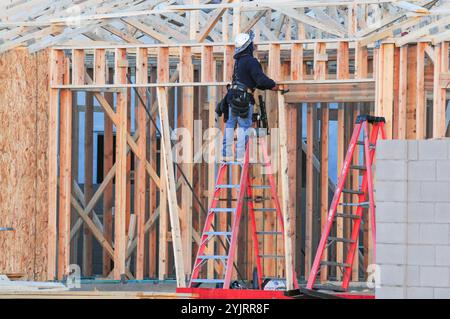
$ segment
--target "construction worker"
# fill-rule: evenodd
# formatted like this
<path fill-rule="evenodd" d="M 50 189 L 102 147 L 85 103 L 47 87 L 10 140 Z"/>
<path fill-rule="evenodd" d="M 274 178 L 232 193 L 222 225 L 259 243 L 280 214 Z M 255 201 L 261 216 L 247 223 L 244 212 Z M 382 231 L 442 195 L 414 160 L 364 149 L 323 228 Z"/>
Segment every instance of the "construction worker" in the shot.
<path fill-rule="evenodd" d="M 255 102 L 253 95 L 254 89 L 267 90 L 280 90 L 276 82 L 265 75 L 259 62 L 253 55 L 254 46 L 253 43 L 254 35 L 251 31 L 249 34 L 243 33 L 237 35 L 235 39 L 235 52 L 234 56 L 235 62 L 232 83 L 226 96 L 227 108 L 224 112 L 228 112 L 226 117 L 226 127 L 223 142 L 223 161 L 226 162 L 232 161 L 232 148 L 234 137 L 234 129 L 238 123 L 238 137 L 236 151 L 236 155 L 237 161 L 243 161 L 245 153 L 245 149 L 248 139 L 247 131 L 252 125 L 253 109 Z"/>

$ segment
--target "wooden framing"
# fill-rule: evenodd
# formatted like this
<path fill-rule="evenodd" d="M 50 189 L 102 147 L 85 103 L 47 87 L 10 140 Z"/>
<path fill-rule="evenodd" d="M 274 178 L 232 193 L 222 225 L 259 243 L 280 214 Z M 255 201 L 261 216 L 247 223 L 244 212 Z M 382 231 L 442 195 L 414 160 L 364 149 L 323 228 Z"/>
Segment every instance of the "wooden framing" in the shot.
<path fill-rule="evenodd" d="M 449 59 L 448 55 L 449 47 L 449 42 L 443 42 L 439 45 L 434 48 L 435 55 L 434 62 L 434 83 L 433 116 L 433 137 L 438 138 L 445 137 L 446 131 L 446 89 L 448 85 L 442 87 L 440 83 L 441 74 L 445 74 L 449 72 Z"/>
<path fill-rule="evenodd" d="M 48 181 L 48 210 L 49 214 L 48 219 L 48 228 L 47 277 L 48 280 L 55 280 L 57 273 L 56 265 L 57 243 L 56 237 L 58 233 L 57 228 L 57 184 L 58 168 L 57 161 L 58 145 L 57 147 L 58 117 L 59 93 L 57 89 L 50 89 L 49 108 L 49 147 L 48 151 L 49 157 L 48 166 L 48 172 L 49 176 Z M 62 51 L 52 51 L 50 58 L 51 67 L 50 70 L 50 85 L 60 84 L 63 83 L 64 75 L 64 55 Z"/>
<path fill-rule="evenodd" d="M 71 157 L 72 145 L 71 147 L 72 138 L 71 134 L 72 130 L 72 97 L 71 92 L 66 91 L 61 93 L 60 98 L 60 174 L 59 183 L 60 187 L 59 196 L 59 218 L 58 249 L 58 279 L 62 280 L 68 275 L 69 269 L 70 243 L 70 238 L 71 202 L 70 204 L 71 196 L 72 177 L 71 168 Z M 64 61 L 64 82 L 68 84 L 70 77 L 69 60 L 66 58 Z"/>
<path fill-rule="evenodd" d="M 146 126 L 146 116 L 145 109 L 148 105 L 145 105 L 147 97 L 144 89 L 140 89 L 139 93 L 142 99 L 137 101 L 136 114 L 137 130 L 139 135 L 138 146 L 142 159 L 138 159 L 135 176 L 135 211 L 137 218 L 137 235 L 138 237 L 136 259 L 136 279 L 140 280 L 144 279 L 145 253 L 145 233 L 146 211 L 146 149 L 147 145 Z M 144 84 L 148 82 L 148 72 L 147 49 L 139 49 L 137 53 L 136 70 L 136 83 Z"/>
<path fill-rule="evenodd" d="M 328 215 L 328 209 L 329 205 L 328 200 L 328 163 L 329 119 L 329 111 L 327 103 L 321 103 L 321 131 L 320 135 L 321 151 L 321 162 L 320 183 L 321 187 L 320 200 L 320 212 L 321 230 L 324 226 Z M 321 80 L 325 78 L 327 71 L 327 63 L 328 57 L 326 53 L 326 43 L 317 43 L 314 54 L 314 80 Z M 328 269 L 324 268 L 321 271 L 321 281 L 325 281 L 328 276 Z M 323 262 L 328 259 L 328 253 L 326 250 L 323 255 Z"/>
<path fill-rule="evenodd" d="M 192 215 L 193 204 L 192 199 L 192 194 L 186 182 L 183 181 L 181 193 L 182 209 L 180 217 L 182 241 L 183 243 L 184 261 L 186 276 L 190 275 L 192 263 L 192 224 L 193 220 Z M 190 132 L 191 136 L 193 136 L 194 126 L 194 91 L 192 87 L 186 87 L 182 89 L 182 108 L 179 126 L 185 128 Z M 184 47 L 181 49 L 180 72 L 180 82 L 193 82 L 194 78 L 194 67 L 192 61 L 192 55 L 190 47 Z M 186 158 L 188 162 L 182 165 L 182 168 L 185 173 L 188 180 L 192 185 L 193 181 L 193 143 L 190 144 L 190 149 L 183 149 L 188 154 L 183 154 L 184 158 Z"/>
<path fill-rule="evenodd" d="M 405 8 L 398 8 L 382 15 L 369 7 L 362 14 L 360 2 L 338 3 L 332 0 L 324 4 L 300 1 L 295 6 L 258 4 L 246 1 L 224 1 L 217 5 L 194 0 L 187 4 L 171 4 L 143 10 L 138 1 L 130 1 L 130 10 L 123 12 L 110 1 L 104 1 L 102 14 L 81 16 L 88 25 L 79 33 L 90 39 L 65 43 L 61 39 L 77 34 L 62 25 L 66 18 L 52 18 L 41 21 L 0 21 L 0 33 L 5 35 L 0 51 L 28 43 L 32 39 L 43 39 L 41 44 L 29 47 L 31 51 L 46 46 L 55 46 L 51 51 L 49 129 L 48 279 L 64 279 L 69 264 L 70 240 L 82 226 L 86 230 L 83 268 L 86 274 L 91 274 L 90 237 L 100 242 L 103 252 L 103 276 L 115 279 L 157 277 L 162 280 L 176 276 L 178 286 L 184 286 L 192 266 L 192 252 L 202 220 L 189 186 L 174 169 L 170 142 L 171 126 L 186 127 L 195 144 L 204 145 L 194 133 L 194 109 L 207 123 L 202 125 L 203 129 L 217 127 L 214 107 L 224 86 L 230 82 L 233 70 L 233 46 L 231 36 L 253 27 L 257 34 L 256 52 L 271 77 L 292 91 L 281 97 L 269 91 L 267 98 L 270 126 L 281 128 L 281 173 L 278 178 L 285 219 L 285 249 L 288 253 L 285 262 L 267 262 L 263 268 L 272 275 L 286 266 L 289 288 L 293 285 L 290 268 L 300 269 L 307 277 L 316 246 L 319 216 L 322 222 L 326 219 L 329 203 L 329 192 L 334 190 L 329 162 L 329 143 L 332 137 L 331 124 L 337 121 L 337 170 L 341 169 L 346 148 L 345 137 L 359 111 L 369 112 L 386 117 L 388 138 L 411 138 L 444 137 L 447 129 L 445 120 L 447 87 L 449 80 L 447 38 L 428 38 L 424 31 L 445 25 L 445 15 L 425 25 L 421 15 L 438 15 L 423 1 L 423 10 L 405 15 Z M 72 92 L 87 92 L 86 114 L 85 137 L 85 163 L 92 163 L 92 122 L 94 113 L 101 111 L 105 114 L 104 127 L 103 180 L 94 193 L 93 166 L 85 165 L 85 184 L 83 190 L 72 179 L 72 141 L 69 133 L 72 123 L 71 100 Z M 214 164 L 195 163 L 193 146 L 188 152 L 193 163 L 182 163 L 180 167 L 204 203 L 210 202 L 216 168 Z M 237 263 L 248 267 L 244 273 L 250 275 L 253 256 L 247 244 L 240 244 Z M 306 136 L 290 136 L 290 130 L 303 133 L 297 121 L 302 115 L 302 103 L 308 103 L 305 122 Z M 342 261 L 345 256 L 342 242 L 333 250 L 329 250 L 324 258 Z M 412 32 L 400 39 L 393 37 L 391 23 L 401 18 L 398 28 Z M 265 224 L 265 231 L 275 230 L 276 222 L 267 215 L 257 221 Z M 321 271 L 322 282 L 341 277 L 339 271 Z M 152 116 L 161 124 L 157 132 L 144 109 L 149 105 Z M 364 264 L 370 260 L 371 250 L 364 236 Z M 130 114 L 135 107 L 136 129 L 133 136 Z M 346 225 L 338 223 L 335 231 L 338 237 L 346 231 Z M 301 195 L 303 168 L 306 174 L 305 197 Z M 94 205 L 103 199 L 103 212 L 94 212 Z M 363 19 L 369 17 L 383 23 L 375 27 Z M 135 236 L 131 216 L 135 214 L 137 229 Z M 76 214 L 75 224 L 71 225 L 71 209 Z M 132 153 L 135 159 L 134 171 L 130 171 Z M 275 244 L 264 241 L 268 252 Z M 23 35 L 18 35 L 18 27 L 27 28 Z M 136 258 L 135 267 L 130 267 L 130 257 Z M 353 274 L 353 279 L 360 279 L 360 269 Z M 99 42 L 92 40 L 97 27 Z M 433 100 L 432 110 L 426 109 L 429 100 Z M 226 220 L 221 220 L 219 228 L 226 228 Z M 82 10 L 88 7 L 87 1 L 81 1 Z M 112 18 L 120 20 L 113 26 L 109 23 Z M 165 26 L 164 33 L 157 31 L 157 26 Z M 291 161 L 296 161 L 299 166 L 291 169 Z M 307 16 L 306 11 L 313 11 L 315 17 Z M 221 270 L 210 268 L 209 275 Z M 136 98 L 136 90 L 145 103 Z M 364 5 L 378 2 L 364 0 Z M 165 20 L 160 15 L 164 13 L 170 18 Z M 60 161 L 58 166 L 58 135 Z M 304 147 L 306 162 L 302 163 Z M 208 14 L 201 9 L 212 9 Z"/>
<path fill-rule="evenodd" d="M 116 127 L 116 174 L 115 178 L 116 182 L 115 191 L 115 221 L 114 250 L 114 279 L 124 279 L 126 271 L 125 267 L 126 257 L 126 198 L 126 184 L 127 178 L 126 174 L 127 152 L 126 147 L 127 143 L 126 139 L 128 130 L 127 129 L 128 122 L 127 119 L 127 94 L 125 90 L 117 94 L 117 109 L 116 113 L 118 117 L 118 121 Z M 115 49 L 115 83 L 126 83 L 126 49 Z"/>
<path fill-rule="evenodd" d="M 160 280 L 166 279 L 168 271 L 168 225 L 167 202 L 168 196 L 166 183 L 167 179 L 166 175 L 167 173 L 161 160 L 160 161 L 160 174 L 162 182 L 159 192 L 159 231 L 159 264 L 158 268 L 159 276 L 158 276 Z M 168 81 L 169 75 L 169 64 L 168 47 L 162 47 L 158 49 L 157 62 L 157 82 L 164 82 Z M 158 107 L 160 102 L 159 98 L 157 99 Z M 156 91 L 158 97 L 159 91 Z"/>
<path fill-rule="evenodd" d="M 375 113 L 380 116 L 384 116 L 386 119 L 386 132 L 387 138 L 392 139 L 393 135 L 393 114 L 394 92 L 394 44 L 382 44 L 379 50 L 378 57 L 378 73 L 376 105 L 376 109 Z"/>

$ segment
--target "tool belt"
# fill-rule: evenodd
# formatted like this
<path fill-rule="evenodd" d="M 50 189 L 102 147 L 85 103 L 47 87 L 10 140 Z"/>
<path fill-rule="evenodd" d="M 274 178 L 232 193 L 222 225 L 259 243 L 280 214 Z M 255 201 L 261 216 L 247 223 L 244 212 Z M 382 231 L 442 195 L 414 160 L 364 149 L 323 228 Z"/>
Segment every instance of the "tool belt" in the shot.
<path fill-rule="evenodd" d="M 232 84 L 230 88 L 231 98 L 231 106 L 233 115 L 236 115 L 242 118 L 248 118 L 249 109 L 253 96 L 253 91 L 245 86 L 243 83 L 237 81 Z"/>

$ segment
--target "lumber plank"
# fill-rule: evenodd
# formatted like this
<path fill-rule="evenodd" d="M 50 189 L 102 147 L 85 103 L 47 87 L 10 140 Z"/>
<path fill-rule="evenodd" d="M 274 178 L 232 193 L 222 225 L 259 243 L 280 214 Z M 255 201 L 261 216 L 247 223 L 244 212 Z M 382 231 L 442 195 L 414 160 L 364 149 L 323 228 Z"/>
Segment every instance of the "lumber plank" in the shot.
<path fill-rule="evenodd" d="M 416 79 L 412 76 L 407 76 L 407 87 L 406 124 L 406 139 L 415 139 L 417 135 L 417 131 L 416 124 L 417 126 L 416 115 L 416 110 L 417 88 L 417 83 Z M 407 64 L 408 74 L 416 74 L 417 64 L 417 46 L 410 44 L 405 46 L 407 52 L 408 66 Z"/>
<path fill-rule="evenodd" d="M 181 197 L 182 209 L 180 218 L 184 257 L 186 275 L 190 275 L 192 264 L 192 224 L 193 220 L 192 215 L 193 204 L 192 199 L 192 194 L 190 189 L 184 180 L 182 182 Z M 191 136 L 193 136 L 194 124 L 194 89 L 191 87 L 184 87 L 182 93 L 182 109 L 179 118 L 179 123 L 180 127 L 188 130 Z M 194 79 L 194 67 L 192 61 L 192 52 L 190 47 L 182 47 L 180 50 L 180 82 L 192 82 Z M 183 157 L 186 161 L 181 164 L 181 167 L 191 185 L 193 184 L 193 143 L 186 143 L 187 147 L 185 146 L 183 150 Z"/>
<path fill-rule="evenodd" d="M 338 124 L 337 140 L 338 144 L 337 149 L 337 172 L 339 177 L 343 167 L 345 152 L 344 134 L 345 130 L 345 104 L 341 103 L 338 107 L 338 117 L 337 126 Z M 349 78 L 349 42 L 340 42 L 337 53 L 337 79 L 345 79 Z M 342 242 L 336 242 L 336 261 L 342 263 L 344 256 L 344 246 Z M 338 218 L 336 224 L 336 237 L 344 238 L 344 224 L 342 218 Z M 342 271 L 338 268 L 336 271 L 336 276 L 339 281 L 342 276 Z M 342 195 L 339 202 L 343 202 Z"/>
<path fill-rule="evenodd" d="M 307 145 L 306 168 L 306 204 L 305 227 L 305 277 L 308 277 L 311 269 L 312 261 L 312 232 L 314 197 L 313 191 L 314 183 L 314 168 L 313 164 L 314 150 L 313 140 L 314 130 L 314 112 L 313 108 L 315 108 L 315 104 L 307 104 Z"/>
<path fill-rule="evenodd" d="M 398 113 L 398 139 L 406 139 L 407 133 L 407 100 L 408 80 L 407 82 L 408 74 L 408 50 L 407 46 L 402 46 L 404 47 L 400 47 L 399 68 L 399 90 Z"/>
<path fill-rule="evenodd" d="M 269 47 L 268 65 L 267 74 L 271 78 L 277 83 L 282 80 L 281 65 L 281 49 L 280 45 L 274 44 Z M 269 120 L 269 127 L 279 127 L 279 121 L 278 98 L 277 93 L 268 91 L 266 94 L 267 98 L 266 107 Z M 264 261 L 264 266 L 267 269 L 265 274 L 268 276 L 274 276 L 284 270 L 285 265 L 283 260 L 268 259 Z M 277 222 L 275 214 L 271 212 L 264 212 L 264 227 L 265 231 L 277 231 Z M 276 244 L 267 240 L 264 241 L 264 254 L 274 254 L 279 253 L 275 250 L 278 249 L 283 248 L 283 244 L 281 236 L 278 236 Z M 279 157 L 276 156 L 272 158 L 274 168 L 280 169 L 280 164 Z M 276 184 L 280 176 L 276 174 L 275 179 Z M 276 189 L 278 193 L 280 193 L 280 189 Z M 281 183 L 277 184 L 281 188 Z"/>
<path fill-rule="evenodd" d="M 168 234 L 168 218 L 167 205 L 168 195 L 166 181 L 167 179 L 165 167 L 162 158 L 164 158 L 160 154 L 160 169 L 161 181 L 159 205 L 160 209 L 159 211 L 160 215 L 159 222 L 159 266 L 158 275 L 160 280 L 165 279 L 168 273 L 168 241 L 169 243 Z M 157 82 L 167 82 L 169 78 L 169 51 L 167 47 L 162 47 L 158 49 L 157 66 Z M 160 101 L 158 97 L 158 111 L 160 107 Z M 158 96 L 158 92 L 156 89 L 156 96 Z M 160 148 L 162 154 L 162 145 Z"/>
<path fill-rule="evenodd" d="M 320 141 L 321 147 L 321 160 L 320 183 L 320 216 L 321 232 L 325 225 L 328 214 L 328 181 L 329 177 L 328 171 L 329 125 L 329 109 L 327 103 L 321 103 L 321 137 Z M 314 52 L 314 79 L 316 80 L 325 79 L 327 71 L 327 61 L 319 57 L 326 55 L 326 43 L 317 43 Z M 320 281 L 325 282 L 328 278 L 328 268 L 322 267 L 320 274 Z M 322 261 L 328 261 L 328 250 L 325 249 L 322 256 Z"/>
<path fill-rule="evenodd" d="M 157 88 L 158 103 L 162 130 L 161 131 L 163 160 L 169 207 L 169 213 L 171 228 L 172 240 L 174 255 L 175 269 L 177 280 L 177 287 L 186 287 L 186 281 L 184 268 L 183 253 L 182 249 L 179 219 L 178 206 L 176 196 L 176 190 L 170 139 L 169 120 L 167 112 L 167 108 L 166 89 L 162 88 Z"/>
<path fill-rule="evenodd" d="M 115 195 L 115 225 L 114 244 L 115 248 L 114 253 L 114 279 L 119 280 L 125 277 L 126 267 L 125 263 L 126 261 L 126 207 L 127 159 L 127 142 L 126 138 L 128 130 L 127 127 L 127 91 L 117 93 L 117 108 L 118 122 L 116 128 L 116 176 L 115 180 L 116 184 Z M 120 66 L 120 61 L 126 60 L 126 49 L 116 49 L 115 54 L 115 77 L 114 81 L 117 83 L 126 83 L 126 67 Z"/>
<path fill-rule="evenodd" d="M 286 113 L 285 108 L 286 107 L 283 95 L 279 91 L 278 96 L 279 126 L 280 126 L 279 132 L 280 148 L 281 164 L 280 162 L 281 170 L 281 204 L 283 212 L 284 234 L 285 269 L 286 279 L 286 290 L 293 290 L 294 288 L 293 268 L 294 262 L 292 244 L 294 237 L 294 233 L 292 230 L 291 221 L 292 213 L 290 212 L 289 197 L 289 189 L 288 166 L 287 143 Z"/>
<path fill-rule="evenodd" d="M 425 86 L 424 80 L 425 64 L 425 49 L 428 45 L 425 43 L 417 43 L 417 53 L 416 60 L 417 58 L 416 71 L 416 139 L 422 139 L 426 138 L 426 109 Z"/>
<path fill-rule="evenodd" d="M 60 117 L 60 176 L 59 183 L 60 187 L 59 198 L 59 221 L 58 244 L 58 279 L 61 280 L 67 276 L 69 270 L 70 256 L 70 232 L 71 210 L 71 205 L 70 201 L 71 195 L 72 178 L 71 165 L 72 164 L 71 157 L 72 148 L 71 144 L 72 140 L 72 93 L 66 89 L 61 92 Z M 70 63 L 68 58 L 64 59 L 64 83 L 70 82 Z"/>
<path fill-rule="evenodd" d="M 58 148 L 57 144 L 58 140 L 58 105 L 59 95 L 57 89 L 50 89 L 48 123 L 49 127 L 48 148 L 48 172 L 49 176 L 48 181 L 48 233 L 47 238 L 48 242 L 47 249 L 47 280 L 55 280 L 57 272 L 56 268 L 57 238 L 57 179 L 58 170 L 57 165 Z M 51 50 L 50 57 L 50 84 L 62 84 L 64 73 L 64 52 L 60 50 Z"/>
<path fill-rule="evenodd" d="M 440 73 L 448 73 L 448 52 L 449 46 L 448 42 L 443 42 L 435 47 L 434 77 L 434 89 L 433 112 L 433 138 L 440 138 L 445 137 L 446 131 L 446 118 L 445 114 L 446 108 L 446 89 L 440 87 Z"/>
<path fill-rule="evenodd" d="M 111 181 L 106 187 L 103 196 L 103 234 L 107 242 L 111 244 L 113 241 L 113 218 L 112 214 L 113 198 L 113 185 Z M 113 163 L 113 156 L 114 152 L 113 145 L 113 122 L 105 113 L 104 120 L 104 134 L 103 177 L 105 178 L 108 172 L 112 169 Z M 107 79 L 112 82 L 113 72 L 108 67 L 107 69 L 105 51 L 98 50 L 96 53 L 96 72 L 94 75 L 96 83 L 106 82 Z M 106 276 L 111 272 L 113 259 L 107 253 L 106 249 L 103 249 L 103 275 Z M 114 101 L 113 93 L 104 93 L 106 102 L 110 105 L 113 105 Z M 105 66 L 105 72 L 102 71 L 103 65 Z"/>
<path fill-rule="evenodd" d="M 136 267 L 136 272 L 135 276 L 137 280 L 141 280 L 144 278 L 145 256 L 145 234 L 146 212 L 146 147 L 147 143 L 146 126 L 146 118 L 145 105 L 147 97 L 146 90 L 142 88 L 138 91 L 143 100 L 138 99 L 136 109 L 136 115 L 137 129 L 139 133 L 138 148 L 142 158 L 137 159 L 137 163 L 135 167 L 135 212 L 137 220 L 137 240 Z M 136 72 L 136 83 L 148 83 L 148 54 L 147 49 L 139 49 L 137 53 Z"/>

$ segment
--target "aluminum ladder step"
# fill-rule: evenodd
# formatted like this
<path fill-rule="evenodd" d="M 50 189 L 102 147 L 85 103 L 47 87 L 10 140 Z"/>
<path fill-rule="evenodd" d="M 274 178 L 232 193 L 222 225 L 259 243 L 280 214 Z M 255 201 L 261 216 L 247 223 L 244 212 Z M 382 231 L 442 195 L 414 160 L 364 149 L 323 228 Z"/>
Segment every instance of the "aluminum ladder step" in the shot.
<path fill-rule="evenodd" d="M 253 208 L 254 211 L 263 211 L 261 212 L 268 211 L 276 211 L 276 208 Z"/>
<path fill-rule="evenodd" d="M 237 161 L 229 161 L 227 162 L 223 162 L 220 164 L 225 165 L 237 165 L 241 166 L 245 163 Z"/>
<path fill-rule="evenodd" d="M 261 235 L 282 235 L 282 232 L 272 231 L 257 231 L 256 234 Z"/>
<path fill-rule="evenodd" d="M 327 238 L 331 241 L 347 243 L 355 243 L 355 241 L 351 239 L 346 238 L 334 237 L 331 236 Z"/>
<path fill-rule="evenodd" d="M 366 167 L 362 165 L 350 165 L 350 169 L 357 170 L 364 170 L 362 171 L 366 170 Z"/>
<path fill-rule="evenodd" d="M 231 236 L 232 234 L 232 232 L 224 232 L 216 231 L 212 231 L 210 232 L 205 232 L 202 234 L 207 235 L 225 236 Z"/>
<path fill-rule="evenodd" d="M 257 255 L 261 258 L 267 258 L 278 259 L 282 259 L 286 257 L 279 255 Z"/>
<path fill-rule="evenodd" d="M 250 185 L 251 188 L 258 189 L 270 189 L 270 186 L 268 185 Z"/>
<path fill-rule="evenodd" d="M 324 266 L 334 266 L 345 267 L 343 268 L 347 267 L 350 267 L 350 265 L 346 263 L 342 263 L 329 261 L 322 261 L 320 264 Z"/>
<path fill-rule="evenodd" d="M 361 217 L 357 215 L 353 214 L 337 213 L 336 212 L 336 217 L 348 218 L 355 219 L 360 219 Z"/>
<path fill-rule="evenodd" d="M 341 191 L 344 193 L 358 195 L 362 195 L 365 193 L 359 190 L 345 189 L 344 189 Z"/>
<path fill-rule="evenodd" d="M 214 284 L 220 283 L 224 283 L 224 279 L 192 279 L 192 283 L 216 283 Z"/>
<path fill-rule="evenodd" d="M 216 185 L 216 188 L 221 189 L 236 189 L 240 188 L 240 185 L 238 184 L 220 184 Z"/>
<path fill-rule="evenodd" d="M 369 206 L 369 202 L 362 202 L 360 203 L 340 203 L 338 204 L 342 206 L 353 207 L 358 207 L 360 206 L 364 208 L 368 208 Z"/>
<path fill-rule="evenodd" d="M 211 207 L 210 212 L 215 213 L 224 213 L 235 212 L 236 208 L 212 208 Z"/>
<path fill-rule="evenodd" d="M 269 200 L 273 200 L 273 198 L 271 197 L 264 197 L 260 196 L 256 196 L 253 198 L 247 198 L 247 200 L 251 200 L 256 203 L 261 203 L 267 200 L 267 201 Z"/>
<path fill-rule="evenodd" d="M 366 145 L 365 144 L 364 141 L 357 141 L 356 144 L 362 146 Z M 375 144 L 369 143 L 369 147 L 371 148 L 375 148 L 377 146 L 373 145 Z"/>
<path fill-rule="evenodd" d="M 208 260 L 225 260 L 229 258 L 227 255 L 201 255 L 197 257 L 199 258 L 197 259 Z"/>

